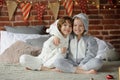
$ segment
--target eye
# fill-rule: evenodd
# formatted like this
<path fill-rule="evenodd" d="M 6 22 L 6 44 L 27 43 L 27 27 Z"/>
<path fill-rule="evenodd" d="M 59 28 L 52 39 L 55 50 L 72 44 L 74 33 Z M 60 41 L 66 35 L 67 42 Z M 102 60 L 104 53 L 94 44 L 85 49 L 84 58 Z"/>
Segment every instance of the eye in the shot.
<path fill-rule="evenodd" d="M 75 23 L 74 26 L 77 26 Z"/>
<path fill-rule="evenodd" d="M 67 26 L 67 24 L 64 24 L 64 26 Z"/>
<path fill-rule="evenodd" d="M 63 26 L 67 26 L 66 22 L 65 24 L 64 22 Z"/>
<path fill-rule="evenodd" d="M 80 25 L 78 26 L 82 27 L 84 26 Z"/>
<path fill-rule="evenodd" d="M 72 25 L 68 26 L 71 27 L 72 27 Z"/>

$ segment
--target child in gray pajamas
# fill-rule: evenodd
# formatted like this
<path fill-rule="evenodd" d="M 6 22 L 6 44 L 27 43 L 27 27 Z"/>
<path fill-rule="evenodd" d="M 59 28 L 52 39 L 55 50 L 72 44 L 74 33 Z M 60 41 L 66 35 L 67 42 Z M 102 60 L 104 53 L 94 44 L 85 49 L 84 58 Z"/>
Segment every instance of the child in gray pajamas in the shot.
<path fill-rule="evenodd" d="M 79 14 L 74 16 L 73 19 L 74 20 L 73 23 L 73 30 L 74 34 L 73 34 L 71 39 L 70 40 L 69 51 L 65 59 L 64 57 L 62 58 L 58 58 L 60 59 L 55 60 L 54 64 L 56 68 L 56 69 L 53 70 L 58 71 L 64 72 L 77 73 L 85 73 L 94 74 L 101 68 L 103 64 L 103 60 L 99 58 L 95 58 L 98 50 L 98 46 L 96 40 L 92 36 L 85 34 L 88 32 L 88 28 L 89 24 L 88 18 L 86 14 L 81 13 Z"/>

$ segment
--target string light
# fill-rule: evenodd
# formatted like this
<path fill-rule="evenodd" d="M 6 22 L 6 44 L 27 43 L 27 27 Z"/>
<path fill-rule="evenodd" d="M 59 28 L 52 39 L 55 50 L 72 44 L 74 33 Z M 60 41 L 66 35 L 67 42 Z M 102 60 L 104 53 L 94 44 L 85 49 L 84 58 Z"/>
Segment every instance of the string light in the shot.
<path fill-rule="evenodd" d="M 120 0 L 118 2 L 120 5 Z"/>
<path fill-rule="evenodd" d="M 115 8 L 118 6 L 114 5 L 114 9 Z"/>
<path fill-rule="evenodd" d="M 29 2 L 31 3 L 31 4 L 35 2 L 44 1 L 49 1 L 47 0 L 16 0 L 16 1 L 20 3 L 21 2 L 26 2 L 24 3 Z M 87 0 L 87 3 L 90 4 L 95 5 L 99 10 L 100 5 L 96 3 L 96 0 Z M 75 1 L 75 5 L 79 5 L 78 4 L 76 0 L 72 0 Z M 117 4 L 120 4 L 120 0 L 117 0 Z M 113 8 L 115 8 L 118 6 L 114 5 Z M 106 9 L 105 5 L 104 7 L 103 5 L 103 9 Z M 112 8 L 108 8 L 110 11 Z M 54 0 L 48 0 L 51 1 L 56 1 Z M 59 0 L 57 1 L 61 1 L 63 0 Z M 13 1 L 14 1 L 14 0 L 10 0 Z M 101 0 L 99 0 L 99 1 L 100 1 Z"/>
<path fill-rule="evenodd" d="M 99 5 L 95 6 L 99 9 L 100 6 Z"/>
<path fill-rule="evenodd" d="M 106 7 L 107 6 L 103 6 L 104 10 Z"/>
<path fill-rule="evenodd" d="M 111 10 L 111 8 L 108 9 Z"/>

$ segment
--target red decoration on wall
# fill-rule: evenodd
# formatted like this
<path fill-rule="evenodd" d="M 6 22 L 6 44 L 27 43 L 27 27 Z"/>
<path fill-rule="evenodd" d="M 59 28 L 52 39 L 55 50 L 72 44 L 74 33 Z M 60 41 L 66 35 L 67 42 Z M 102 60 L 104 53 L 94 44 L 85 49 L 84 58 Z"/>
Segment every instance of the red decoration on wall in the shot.
<path fill-rule="evenodd" d="M 68 16 L 72 16 L 73 8 L 73 0 L 64 0 L 63 5 L 65 8 L 68 15 Z"/>
<path fill-rule="evenodd" d="M 87 12 L 87 0 L 76 0 L 81 9 L 82 12 L 85 13 Z"/>
<path fill-rule="evenodd" d="M 35 7 L 37 11 L 37 17 L 41 24 L 42 20 L 43 12 L 45 11 L 46 7 L 46 6 L 41 3 L 37 3 L 36 2 Z"/>
<path fill-rule="evenodd" d="M 4 0 L 0 0 L 0 8 L 3 4 Z"/>
<path fill-rule="evenodd" d="M 20 6 L 22 10 L 24 21 L 26 22 L 28 18 L 30 11 L 31 7 L 32 7 L 31 3 L 21 3 Z"/>
<path fill-rule="evenodd" d="M 117 2 L 117 0 L 108 0 L 108 3 L 111 4 L 116 4 Z"/>
<path fill-rule="evenodd" d="M 112 0 L 108 0 L 109 3 L 112 4 Z"/>
<path fill-rule="evenodd" d="M 0 0 L 0 12 L 2 7 L 2 6 L 4 2 L 4 0 Z"/>

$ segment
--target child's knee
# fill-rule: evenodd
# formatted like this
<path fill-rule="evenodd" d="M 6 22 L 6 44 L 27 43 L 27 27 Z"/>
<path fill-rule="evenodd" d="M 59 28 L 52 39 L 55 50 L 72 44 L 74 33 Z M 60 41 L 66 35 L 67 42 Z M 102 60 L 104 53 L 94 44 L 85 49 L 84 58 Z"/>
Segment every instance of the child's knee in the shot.
<path fill-rule="evenodd" d="M 19 59 L 20 64 L 25 64 L 27 60 L 27 55 L 21 55 Z"/>

